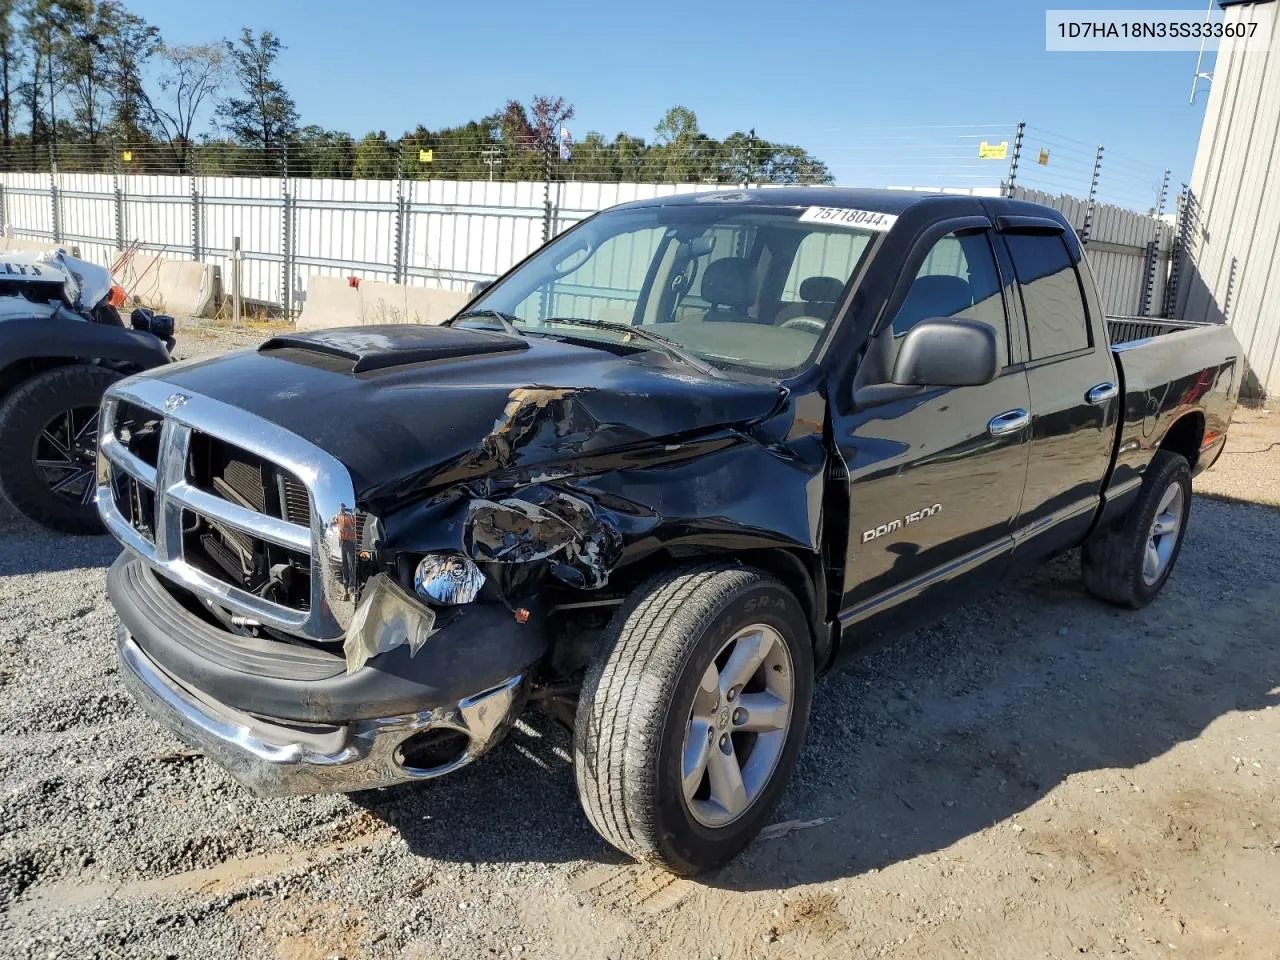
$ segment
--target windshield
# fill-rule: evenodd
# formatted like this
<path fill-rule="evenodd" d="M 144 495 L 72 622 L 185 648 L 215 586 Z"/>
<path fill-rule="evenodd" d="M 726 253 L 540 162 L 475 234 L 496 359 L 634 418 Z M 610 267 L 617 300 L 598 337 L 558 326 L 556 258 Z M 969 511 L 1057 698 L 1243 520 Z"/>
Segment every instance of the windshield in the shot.
<path fill-rule="evenodd" d="M 603 213 L 558 239 L 473 304 L 470 312 L 490 311 L 503 315 L 518 330 L 660 350 L 658 339 L 629 337 L 625 328 L 637 327 L 718 368 L 739 368 L 776 377 L 789 374 L 808 366 L 833 319 L 847 284 L 858 269 L 876 234 L 872 230 L 817 218 L 822 208 L 747 206 L 723 202 L 622 209 Z"/>

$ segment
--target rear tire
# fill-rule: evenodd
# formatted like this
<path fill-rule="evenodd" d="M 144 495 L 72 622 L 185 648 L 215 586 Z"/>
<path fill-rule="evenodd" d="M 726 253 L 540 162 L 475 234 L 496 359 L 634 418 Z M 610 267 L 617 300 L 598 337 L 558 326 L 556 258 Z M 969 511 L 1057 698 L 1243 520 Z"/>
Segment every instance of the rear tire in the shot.
<path fill-rule="evenodd" d="M 1154 600 L 1165 584 L 1179 556 L 1191 510 L 1191 478 L 1189 464 L 1183 456 L 1166 451 L 1158 451 L 1148 469 L 1137 499 L 1127 515 L 1117 524 L 1094 535 L 1084 546 L 1082 553 L 1082 570 L 1086 590 L 1098 599 L 1132 609 L 1139 609 Z"/>
<path fill-rule="evenodd" d="M 750 842 L 771 816 L 793 771 L 808 722 L 813 680 L 812 636 L 802 606 L 783 584 L 762 572 L 740 566 L 714 565 L 663 573 L 640 585 L 613 619 L 602 650 L 583 683 L 573 738 L 575 777 L 584 811 L 599 834 L 623 853 L 681 875 L 697 874 L 726 862 Z"/>
<path fill-rule="evenodd" d="M 90 365 L 69 365 L 40 373 L 18 385 L 0 406 L 0 493 L 14 508 L 38 524 L 60 532 L 89 535 L 103 533 L 94 498 L 96 479 L 97 415 L 103 392 L 121 376 L 113 371 Z"/>

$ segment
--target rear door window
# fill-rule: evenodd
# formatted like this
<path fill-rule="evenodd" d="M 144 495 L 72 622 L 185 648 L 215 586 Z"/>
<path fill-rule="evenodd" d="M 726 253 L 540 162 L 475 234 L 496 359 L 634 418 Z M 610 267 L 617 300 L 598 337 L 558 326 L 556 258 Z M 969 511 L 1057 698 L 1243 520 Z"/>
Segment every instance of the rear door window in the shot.
<path fill-rule="evenodd" d="M 1007 234 L 1005 238 L 1012 259 L 1026 317 L 1031 360 L 1038 360 L 1075 352 L 1092 346 L 1087 312 L 1080 278 L 1064 240 L 1060 235 Z"/>

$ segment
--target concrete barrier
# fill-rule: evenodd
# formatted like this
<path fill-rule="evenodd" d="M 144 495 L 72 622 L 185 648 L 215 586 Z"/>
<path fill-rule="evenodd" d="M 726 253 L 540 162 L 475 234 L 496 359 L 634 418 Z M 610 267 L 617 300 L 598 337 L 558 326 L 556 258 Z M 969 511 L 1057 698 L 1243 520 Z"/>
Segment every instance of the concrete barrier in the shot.
<path fill-rule="evenodd" d="M 14 251 L 34 253 L 48 253 L 58 249 L 64 249 L 70 256 L 80 257 L 79 247 L 72 244 L 47 242 L 15 237 L 3 236 L 0 240 L 0 251 Z"/>
<path fill-rule="evenodd" d="M 366 280 L 362 280 L 357 287 L 352 287 L 346 278 L 313 276 L 309 280 L 305 303 L 296 325 L 297 331 L 316 330 L 347 326 L 398 323 L 439 324 L 452 316 L 472 298 L 468 293 Z"/>
<path fill-rule="evenodd" d="M 133 255 L 123 267 L 116 271 L 115 278 L 133 300 L 162 312 L 178 316 L 211 317 L 216 311 L 221 292 L 221 275 L 219 266 L 197 262 L 166 259 L 144 251 L 139 251 Z"/>

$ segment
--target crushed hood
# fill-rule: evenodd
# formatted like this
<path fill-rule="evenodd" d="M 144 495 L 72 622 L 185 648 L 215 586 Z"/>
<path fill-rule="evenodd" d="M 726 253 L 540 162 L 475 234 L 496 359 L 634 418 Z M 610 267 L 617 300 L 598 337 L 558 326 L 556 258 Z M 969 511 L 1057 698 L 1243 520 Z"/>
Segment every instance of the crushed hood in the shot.
<path fill-rule="evenodd" d="M 165 382 L 229 403 L 282 426 L 334 455 L 350 469 L 359 499 L 376 509 L 379 501 L 442 488 L 505 470 L 572 469 L 574 460 L 626 447 L 691 436 L 763 418 L 778 405 L 782 389 L 774 383 L 707 376 L 658 352 L 621 353 L 545 338 L 415 326 L 385 326 L 293 335 L 266 342 L 258 351 L 233 354 L 165 371 Z"/>

